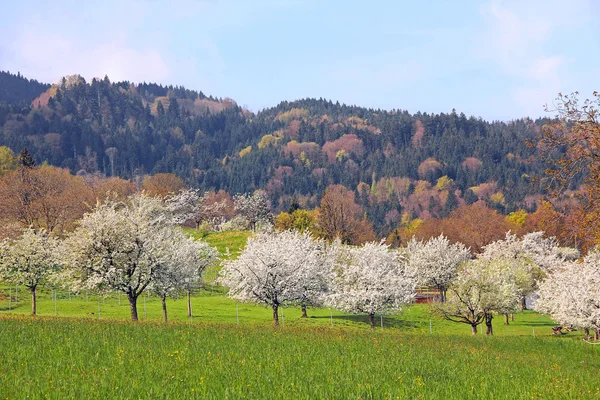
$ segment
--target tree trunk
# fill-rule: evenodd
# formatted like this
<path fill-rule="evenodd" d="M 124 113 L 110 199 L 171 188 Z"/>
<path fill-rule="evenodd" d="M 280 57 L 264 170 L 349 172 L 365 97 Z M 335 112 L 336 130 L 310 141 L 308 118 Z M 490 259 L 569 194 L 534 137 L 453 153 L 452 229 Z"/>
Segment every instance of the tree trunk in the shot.
<path fill-rule="evenodd" d="M 472 331 L 472 335 L 477 335 L 477 324 L 471 324 Z"/>
<path fill-rule="evenodd" d="M 36 286 L 32 286 L 34 287 L 31 287 L 32 309 L 32 315 L 35 316 L 37 312 L 37 305 L 36 290 Z"/>
<path fill-rule="evenodd" d="M 514 321 L 514 313 L 509 314 L 511 315 L 511 321 Z"/>
<path fill-rule="evenodd" d="M 191 297 L 191 292 L 189 289 L 187 292 L 187 307 L 188 317 L 192 317 Z"/>
<path fill-rule="evenodd" d="M 163 318 L 163 322 L 166 323 L 168 322 L 167 314 L 166 295 L 163 295 L 161 298 L 162 308 Z"/>
<path fill-rule="evenodd" d="M 372 314 L 369 314 L 369 318 L 370 324 L 371 329 L 374 329 L 375 327 L 375 322 L 374 313 L 370 313 Z"/>
<path fill-rule="evenodd" d="M 444 303 L 446 300 L 446 291 L 443 287 L 439 286 L 437 286 L 438 293 L 438 297 L 440 301 L 440 302 Z"/>
<path fill-rule="evenodd" d="M 278 304 L 274 304 L 272 307 L 273 311 L 273 323 L 274 327 L 278 327 L 279 325 Z"/>
<path fill-rule="evenodd" d="M 130 304 L 131 316 L 132 321 L 136 322 L 138 321 L 137 302 L 137 297 L 132 294 L 128 293 L 128 299 Z"/>
<path fill-rule="evenodd" d="M 600 329 L 595 329 L 597 330 L 594 330 L 595 335 L 593 336 L 595 336 L 595 340 L 597 341 L 600 340 Z"/>
<path fill-rule="evenodd" d="M 307 306 L 305 305 L 300 306 L 302 307 L 302 313 L 301 318 L 307 318 Z"/>
<path fill-rule="evenodd" d="M 509 325 L 509 314 L 504 314 L 504 325 Z"/>
<path fill-rule="evenodd" d="M 493 328 L 492 323 L 493 315 L 491 314 L 486 314 L 485 317 L 486 331 L 486 335 L 493 335 Z"/>
<path fill-rule="evenodd" d="M 527 310 L 526 302 L 526 298 L 524 295 L 521 299 L 521 311 Z"/>
<path fill-rule="evenodd" d="M 590 332 L 589 328 L 584 328 L 584 330 L 586 338 L 587 339 L 589 340 L 590 338 Z"/>

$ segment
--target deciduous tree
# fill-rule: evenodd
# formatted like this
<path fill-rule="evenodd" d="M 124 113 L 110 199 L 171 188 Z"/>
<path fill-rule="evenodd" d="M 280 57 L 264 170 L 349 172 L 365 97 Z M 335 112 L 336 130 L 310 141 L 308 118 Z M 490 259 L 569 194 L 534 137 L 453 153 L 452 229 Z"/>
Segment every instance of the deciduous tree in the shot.
<path fill-rule="evenodd" d="M 320 205 L 318 212 L 318 225 L 325 238 L 331 241 L 338 238 L 345 244 L 354 243 L 364 213 L 360 206 L 355 203 L 354 196 L 354 192 L 341 185 L 330 185 L 326 190 Z"/>
<path fill-rule="evenodd" d="M 32 301 L 32 315 L 36 315 L 37 309 L 37 288 L 41 285 L 47 284 L 59 270 L 60 264 L 58 250 L 59 244 L 56 238 L 49 236 L 46 230 L 27 228 L 19 239 L 0 242 L 0 276 L 4 281 L 25 286 L 30 290 Z"/>
<path fill-rule="evenodd" d="M 136 194 L 124 202 L 112 201 L 97 205 L 96 209 L 83 217 L 79 226 L 68 238 L 64 249 L 65 265 L 69 265 L 68 274 L 77 288 L 93 288 L 120 291 L 127 295 L 130 305 L 132 321 L 138 321 L 137 299 L 166 267 L 165 259 L 173 255 L 167 251 L 169 244 L 162 239 L 173 236 L 174 220 L 160 199 L 147 196 L 143 194 Z"/>
<path fill-rule="evenodd" d="M 320 291 L 324 289 L 323 276 L 327 275 L 326 249 L 323 243 L 315 239 L 307 232 L 286 231 L 282 232 L 260 233 L 248 239 L 248 243 L 238 259 L 227 262 L 221 271 L 221 282 L 229 288 L 229 296 L 239 301 L 259 303 L 272 308 L 274 326 L 279 326 L 279 307 L 299 303 L 304 306 L 308 305 L 318 298 Z"/>
<path fill-rule="evenodd" d="M 535 305 L 536 309 L 549 314 L 558 322 L 568 327 L 572 327 L 594 331 L 596 340 L 600 340 L 600 253 L 592 252 L 586 256 L 583 263 L 567 262 L 553 270 L 547 278 L 540 285 L 539 293 L 540 297 Z"/>
<path fill-rule="evenodd" d="M 273 217 L 270 211 L 270 203 L 266 192 L 262 190 L 256 190 L 251 196 L 249 193 L 234 196 L 233 200 L 235 205 L 235 210 L 248 221 L 252 230 L 255 231 L 258 223 L 272 223 Z"/>
<path fill-rule="evenodd" d="M 446 291 L 452 280 L 455 276 L 460 265 L 471 258 L 470 250 L 460 243 L 451 244 L 447 238 L 441 235 L 424 242 L 413 239 L 408 243 L 407 250 L 410 268 L 414 270 L 420 284 L 437 288 L 440 294 L 440 299 L 443 303 L 446 298 Z"/>
<path fill-rule="evenodd" d="M 413 300 L 415 294 L 416 280 L 408 268 L 408 260 L 401 252 L 390 250 L 388 245 L 370 242 L 358 247 L 337 245 L 338 252 L 337 263 L 334 268 L 332 282 L 332 292 L 327 301 L 331 306 L 344 311 L 356 314 L 368 314 L 371 328 L 374 329 L 374 315 L 398 311 Z"/>

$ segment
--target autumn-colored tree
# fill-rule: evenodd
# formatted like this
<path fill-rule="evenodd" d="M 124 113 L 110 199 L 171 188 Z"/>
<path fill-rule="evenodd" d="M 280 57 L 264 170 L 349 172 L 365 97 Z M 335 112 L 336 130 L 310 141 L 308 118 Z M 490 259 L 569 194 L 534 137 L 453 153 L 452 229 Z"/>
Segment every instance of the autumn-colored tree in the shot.
<path fill-rule="evenodd" d="M 16 169 L 17 165 L 17 159 L 11 149 L 5 146 L 0 146 L 0 176 L 4 175 L 8 171 Z"/>
<path fill-rule="evenodd" d="M 560 236 L 562 229 L 562 214 L 556 210 L 552 204 L 548 201 L 542 201 L 541 203 L 535 212 L 528 215 L 525 219 L 523 226 L 523 232 L 532 232 L 541 231 L 545 232 L 547 236 L 552 236 L 556 237 Z"/>
<path fill-rule="evenodd" d="M 319 207 L 317 220 L 322 236 L 329 240 L 333 240 L 338 238 L 345 244 L 355 244 L 359 238 L 359 233 L 364 229 L 363 222 L 364 213 L 361 207 L 355 203 L 355 197 L 354 192 L 341 185 L 330 185 L 326 190 Z"/>
<path fill-rule="evenodd" d="M 164 197 L 178 193 L 186 187 L 182 179 L 175 175 L 170 173 L 161 173 L 154 175 L 145 177 L 142 184 L 142 188 L 149 196 Z"/>
<path fill-rule="evenodd" d="M 311 232 L 315 231 L 316 223 L 316 213 L 313 211 L 298 209 L 291 213 L 283 212 L 276 217 L 274 225 L 275 229 L 283 231 L 288 230 L 297 230 L 301 232 L 309 231 Z"/>
<path fill-rule="evenodd" d="M 235 205 L 230 195 L 222 190 L 217 192 L 211 191 L 205 192 L 201 197 L 199 195 L 193 218 L 197 229 L 203 224 L 207 224 L 213 228 L 229 220 L 235 216 Z"/>
<path fill-rule="evenodd" d="M 44 165 L 38 168 L 28 168 L 22 167 L 18 170 L 9 172 L 0 178 L 0 214 L 9 220 L 19 222 L 25 227 L 43 228 L 51 233 L 57 230 L 70 229 L 73 223 L 80 218 L 88 208 L 86 202 L 90 197 L 89 190 L 82 177 L 71 175 L 67 170 Z"/>
<path fill-rule="evenodd" d="M 469 247 L 473 253 L 479 253 L 485 245 L 501 239 L 505 236 L 506 232 L 510 230 L 510 226 L 503 216 L 496 211 L 487 207 L 479 202 L 470 205 L 466 205 L 459 207 L 450 214 L 449 218 L 445 219 L 430 219 L 421 224 L 415 233 L 415 237 L 419 239 L 425 240 L 442 235 L 446 236 L 452 243 L 460 242 Z"/>
<path fill-rule="evenodd" d="M 568 95 L 559 94 L 554 104 L 556 107 L 553 111 L 557 113 L 555 120 L 544 126 L 538 140 L 530 142 L 530 146 L 537 148 L 539 157 L 550 164 L 545 174 L 550 178 L 547 182 L 547 187 L 555 196 L 567 189 L 576 175 L 583 175 L 585 183 L 581 200 L 583 214 L 577 218 L 578 223 L 585 224 L 581 229 L 591 231 L 595 244 L 600 244 L 600 224 L 595 223 L 600 218 L 600 92 L 594 91 L 593 98 L 580 102 L 578 91 Z"/>
<path fill-rule="evenodd" d="M 91 202 L 93 205 L 97 201 L 102 201 L 109 197 L 120 199 L 124 199 L 136 192 L 136 186 L 134 182 L 115 177 L 106 178 L 100 175 L 94 175 L 88 175 L 84 176 L 84 180 L 89 189 L 92 196 Z"/>

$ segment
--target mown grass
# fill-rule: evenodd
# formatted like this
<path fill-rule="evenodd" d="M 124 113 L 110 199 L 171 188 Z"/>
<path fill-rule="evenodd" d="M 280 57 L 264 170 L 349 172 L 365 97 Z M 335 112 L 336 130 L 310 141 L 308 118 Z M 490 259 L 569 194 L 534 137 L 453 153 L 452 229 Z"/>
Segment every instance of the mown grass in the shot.
<path fill-rule="evenodd" d="M 193 314 L 191 319 L 187 317 L 187 302 L 185 298 L 167 300 L 169 320 L 188 324 L 203 323 L 222 323 L 246 325 L 271 326 L 272 318 L 271 309 L 258 305 L 238 303 L 225 296 L 221 288 L 208 285 L 203 289 L 196 291 L 191 299 Z M 38 291 L 38 301 L 37 310 L 39 316 L 129 321 L 130 317 L 129 303 L 124 295 L 99 296 L 83 292 L 77 295 L 58 291 L 54 302 L 53 291 L 43 288 Z M 470 326 L 446 321 L 432 314 L 428 305 L 422 304 L 414 304 L 395 315 L 377 316 L 377 329 L 391 329 L 404 332 L 446 334 L 470 336 Z M 292 327 L 336 328 L 341 327 L 352 329 L 369 330 L 367 315 L 352 315 L 328 308 L 308 308 L 309 318 L 301 318 L 301 310 L 297 307 L 280 308 L 281 323 L 285 326 Z M 494 318 L 494 333 L 498 336 L 543 336 L 552 334 L 551 327 L 555 325 L 548 317 L 531 311 L 515 314 L 515 320 L 504 326 L 502 317 Z M 0 314 L 26 315 L 30 313 L 31 307 L 30 297 L 23 287 L 19 287 L 19 301 L 14 303 L 14 287 L 12 288 L 13 300 L 9 305 L 8 299 L 9 289 L 0 287 Z M 142 321 L 157 322 L 162 321 L 161 301 L 156 297 L 144 295 L 138 299 L 138 313 Z M 576 336 L 582 333 L 574 332 L 566 336 Z"/>
<path fill-rule="evenodd" d="M 394 330 L 365 331 L 353 329 L 299 326 L 276 330 L 266 327 L 219 323 L 192 325 L 178 324 L 163 326 L 156 323 L 133 324 L 124 322 L 0 316 L 0 397 L 5 398 L 116 398 L 313 399 L 368 399 L 391 398 L 414 399 L 457 399 L 480 398 L 509 399 L 596 398 L 600 397 L 599 360 L 592 346 L 577 341 L 551 337 L 474 337 L 443 334 L 417 334 Z"/>

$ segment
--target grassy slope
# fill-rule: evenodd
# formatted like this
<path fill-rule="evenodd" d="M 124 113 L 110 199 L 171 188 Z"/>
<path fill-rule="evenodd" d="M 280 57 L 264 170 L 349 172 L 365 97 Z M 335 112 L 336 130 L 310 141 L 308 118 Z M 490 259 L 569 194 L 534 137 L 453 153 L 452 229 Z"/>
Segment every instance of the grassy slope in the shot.
<path fill-rule="evenodd" d="M 187 228 L 183 230 L 189 235 L 197 239 L 204 240 L 210 245 L 218 250 L 223 259 L 229 258 L 236 258 L 245 246 L 247 239 L 251 236 L 251 232 L 245 231 L 215 232 L 204 234 L 195 230 L 196 229 Z M 205 283 L 213 284 L 218 276 L 219 266 L 207 269 L 204 273 L 203 278 Z"/>

